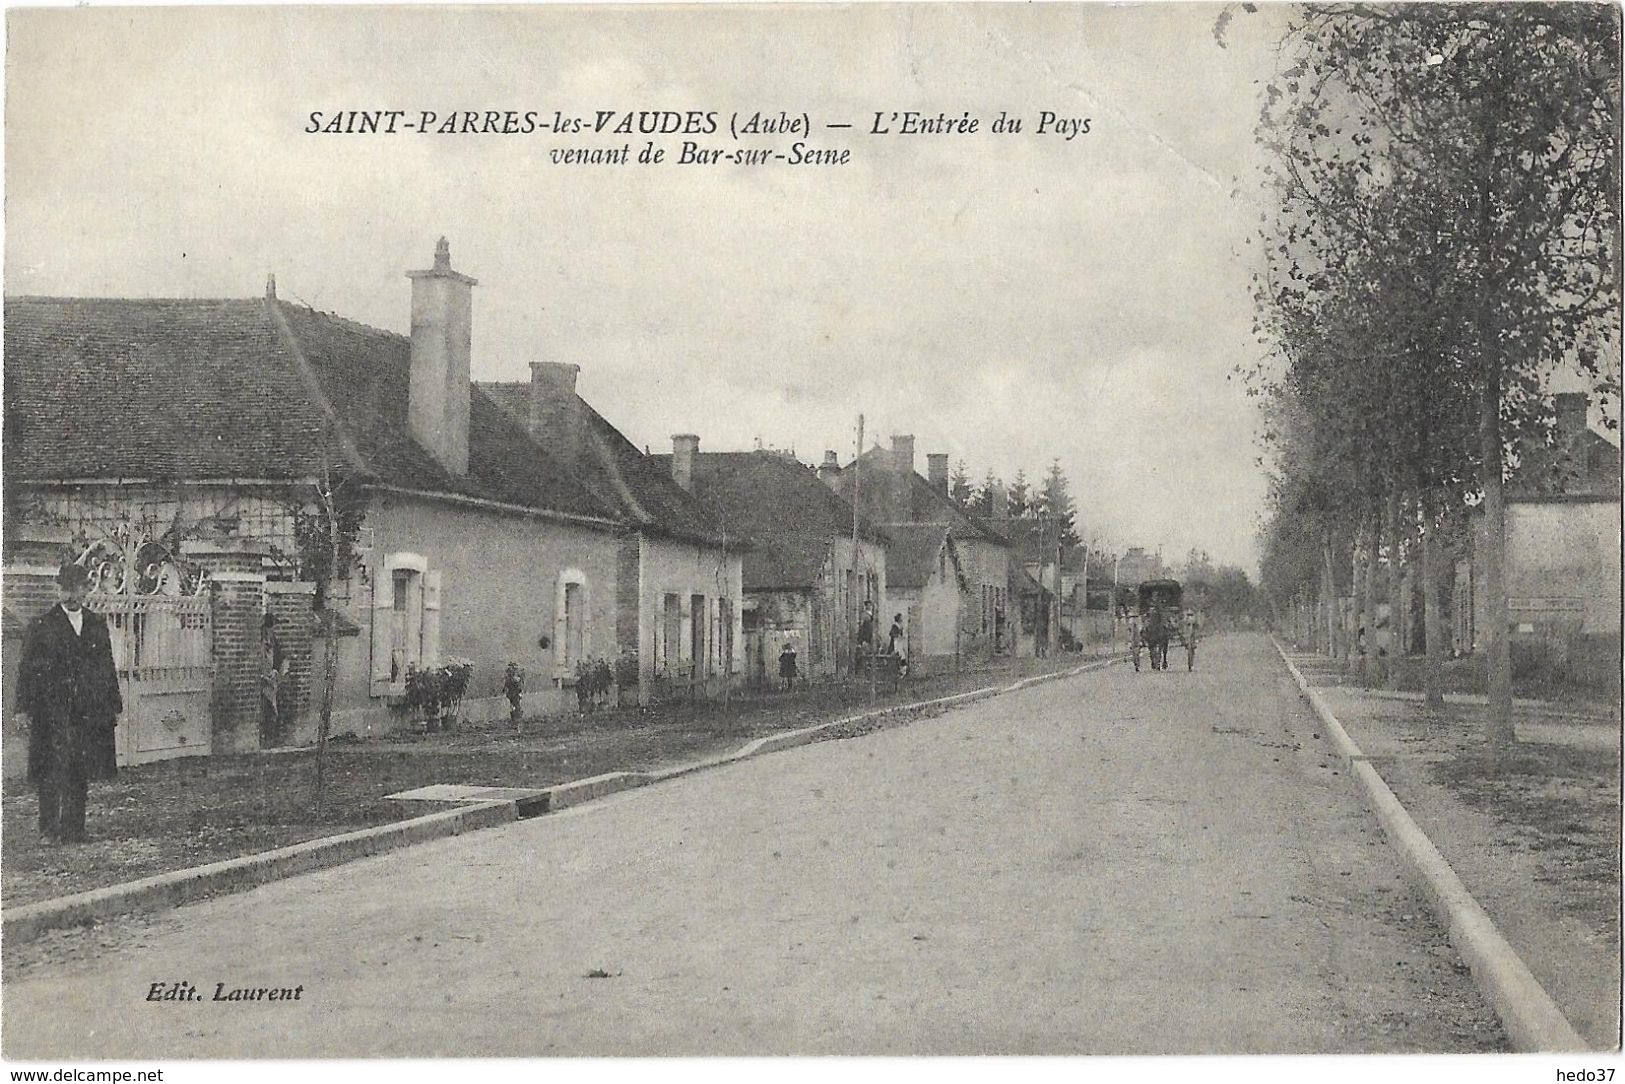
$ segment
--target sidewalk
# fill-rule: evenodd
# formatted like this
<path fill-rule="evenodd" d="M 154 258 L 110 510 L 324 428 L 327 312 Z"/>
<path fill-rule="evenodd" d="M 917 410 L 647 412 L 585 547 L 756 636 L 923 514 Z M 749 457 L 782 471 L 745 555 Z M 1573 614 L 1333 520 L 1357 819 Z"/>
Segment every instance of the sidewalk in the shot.
<path fill-rule="evenodd" d="M 1417 823 L 1572 1024 L 1595 1049 L 1614 1049 L 1620 1042 L 1620 725 L 1617 719 L 1564 704 L 1519 701 L 1514 722 L 1519 746 L 1495 769 L 1484 755 L 1485 707 L 1483 697 L 1450 696 L 1442 712 L 1429 712 L 1420 697 L 1364 690 L 1327 680 L 1334 663 L 1316 656 L 1290 656 Z"/>

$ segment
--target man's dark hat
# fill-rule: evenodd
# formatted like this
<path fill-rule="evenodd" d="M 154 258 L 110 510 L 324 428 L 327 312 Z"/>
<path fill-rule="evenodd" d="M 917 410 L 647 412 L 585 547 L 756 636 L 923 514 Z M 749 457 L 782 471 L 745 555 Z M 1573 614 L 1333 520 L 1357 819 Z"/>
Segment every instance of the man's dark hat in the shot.
<path fill-rule="evenodd" d="M 73 562 L 66 562 L 60 567 L 57 577 L 58 584 L 66 588 L 88 586 L 92 580 L 89 571 L 81 565 Z"/>

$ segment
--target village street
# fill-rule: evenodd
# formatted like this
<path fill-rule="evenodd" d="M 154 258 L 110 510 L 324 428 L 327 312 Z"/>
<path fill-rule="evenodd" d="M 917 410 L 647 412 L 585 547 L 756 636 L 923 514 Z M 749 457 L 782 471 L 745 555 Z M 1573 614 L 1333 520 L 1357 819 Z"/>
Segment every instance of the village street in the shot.
<path fill-rule="evenodd" d="M 1502 1049 L 1499 1030 L 1309 715 L 1265 637 L 1235 634 L 1206 641 L 1196 672 L 1134 672 L 1123 663 L 870 735 L 770 755 L 540 818 L 418 847 L 174 911 L 143 926 L 114 927 L 111 948 L 26 967 L 5 983 L 4 1041 L 8 1059 L 439 1055 L 1301 1053 Z M 297 990 L 297 998 L 249 1003 L 212 1001 L 217 985 Z M 146 1002 L 155 983 L 194 985 L 200 1002 Z"/>

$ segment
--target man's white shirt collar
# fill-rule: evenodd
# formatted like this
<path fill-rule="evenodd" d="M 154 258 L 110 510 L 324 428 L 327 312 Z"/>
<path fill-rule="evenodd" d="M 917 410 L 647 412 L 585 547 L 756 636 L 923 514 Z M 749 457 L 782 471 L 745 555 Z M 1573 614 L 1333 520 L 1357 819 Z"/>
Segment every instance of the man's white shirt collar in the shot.
<path fill-rule="evenodd" d="M 77 636 L 82 634 L 82 628 L 84 616 L 83 606 L 75 610 L 69 610 L 63 605 L 62 610 L 67 617 Z"/>

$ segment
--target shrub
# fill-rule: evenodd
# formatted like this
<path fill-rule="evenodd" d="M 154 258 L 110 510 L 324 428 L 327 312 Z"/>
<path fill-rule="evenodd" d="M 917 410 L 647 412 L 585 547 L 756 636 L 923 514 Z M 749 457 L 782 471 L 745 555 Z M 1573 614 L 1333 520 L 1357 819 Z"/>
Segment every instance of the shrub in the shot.
<path fill-rule="evenodd" d="M 615 672 L 606 659 L 583 658 L 575 666 L 575 688 L 580 710 L 584 713 L 592 711 L 608 693 L 615 681 Z"/>

